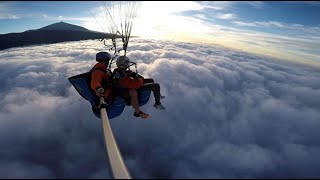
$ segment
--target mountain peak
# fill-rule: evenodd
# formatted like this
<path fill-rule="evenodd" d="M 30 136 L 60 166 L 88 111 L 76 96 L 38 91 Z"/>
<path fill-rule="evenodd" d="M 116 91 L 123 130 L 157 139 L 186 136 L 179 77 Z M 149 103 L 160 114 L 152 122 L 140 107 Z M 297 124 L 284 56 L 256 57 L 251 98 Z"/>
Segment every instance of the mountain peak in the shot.
<path fill-rule="evenodd" d="M 60 21 L 60 22 L 49 25 L 39 29 L 37 30 L 64 30 L 81 31 L 89 31 L 89 30 L 80 26 L 75 25 L 63 22 L 64 21 Z"/>

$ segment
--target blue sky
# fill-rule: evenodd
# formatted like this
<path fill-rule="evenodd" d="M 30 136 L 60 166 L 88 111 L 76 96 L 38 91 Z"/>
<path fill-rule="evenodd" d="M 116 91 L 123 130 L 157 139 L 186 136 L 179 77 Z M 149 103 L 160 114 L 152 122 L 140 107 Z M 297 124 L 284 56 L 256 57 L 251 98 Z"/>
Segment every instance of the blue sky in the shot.
<path fill-rule="evenodd" d="M 153 37 L 205 43 L 213 43 L 261 54 L 288 60 L 310 64 L 319 63 L 320 55 L 319 49 L 320 45 L 320 17 L 320 3 L 312 1 L 291 2 L 263 1 L 220 1 L 216 2 L 208 1 L 192 2 L 194 1 L 170 2 L 159 2 L 161 1 L 149 2 L 144 1 L 141 6 L 134 26 L 133 33 L 147 37 Z M 107 24 L 99 13 L 98 7 L 103 5 L 103 2 L 73 1 L 54 1 L 42 2 L 38 1 L 30 2 L 27 1 L 23 2 L 0 2 L 0 33 L 21 32 L 31 29 L 36 29 L 57 22 L 62 21 L 82 26 L 92 30 L 104 31 L 94 18 L 95 18 L 102 24 Z"/>

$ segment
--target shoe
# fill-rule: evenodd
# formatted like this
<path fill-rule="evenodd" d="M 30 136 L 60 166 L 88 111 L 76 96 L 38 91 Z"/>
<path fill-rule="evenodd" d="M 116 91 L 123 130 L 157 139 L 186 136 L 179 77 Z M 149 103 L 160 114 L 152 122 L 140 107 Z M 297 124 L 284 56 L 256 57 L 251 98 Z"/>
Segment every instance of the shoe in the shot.
<path fill-rule="evenodd" d="M 160 99 L 164 99 L 166 97 L 160 94 Z"/>
<path fill-rule="evenodd" d="M 160 102 L 158 103 L 156 103 L 152 106 L 157 109 L 164 110 L 165 108 Z"/>
<path fill-rule="evenodd" d="M 135 113 L 134 111 L 134 115 L 135 117 L 139 117 L 145 119 L 146 119 L 150 117 L 150 115 L 145 113 L 141 111 L 139 113 Z"/>

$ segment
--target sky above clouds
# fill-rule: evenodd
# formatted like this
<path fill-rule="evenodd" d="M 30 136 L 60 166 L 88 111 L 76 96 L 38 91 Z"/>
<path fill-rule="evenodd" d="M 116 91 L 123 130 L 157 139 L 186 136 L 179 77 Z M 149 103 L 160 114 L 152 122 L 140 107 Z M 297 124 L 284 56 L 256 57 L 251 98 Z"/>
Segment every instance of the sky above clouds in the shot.
<path fill-rule="evenodd" d="M 228 47 L 269 56 L 290 61 L 298 62 L 315 66 L 320 66 L 320 53 L 319 49 L 320 45 L 320 19 L 320 3 L 315 1 L 277 1 L 220 1 L 216 2 L 212 1 L 175 1 L 165 2 L 157 1 L 151 2 L 143 1 L 134 23 L 133 34 L 142 36 L 145 38 L 151 38 L 213 44 L 219 44 Z M 107 22 L 100 18 L 101 14 L 99 7 L 104 6 L 103 2 L 95 2 L 81 1 L 77 2 L 69 1 L 50 1 L 46 2 L 32 1 L 24 2 L 0 2 L 0 33 L 19 32 L 31 29 L 36 29 L 57 22 L 62 21 L 82 26 L 91 30 L 106 31 L 105 26 Z"/>
<path fill-rule="evenodd" d="M 319 134 L 320 120 L 320 71 L 313 67 L 283 62 L 241 51 L 237 51 L 217 45 L 211 46 L 203 44 L 177 42 L 173 41 L 131 38 L 127 56 L 133 61 L 138 62 L 138 71 L 146 77 L 153 77 L 161 86 L 161 91 L 166 97 L 162 102 L 168 109 L 161 111 L 152 108 L 153 98 L 141 109 L 151 114 L 151 118 L 147 120 L 133 118 L 133 108 L 127 107 L 121 116 L 110 120 L 113 132 L 128 168 L 134 178 L 304 178 L 319 178 L 320 159 L 318 155 L 320 151 Z M 103 141 L 101 122 L 92 114 L 90 104 L 81 97 L 66 79 L 71 76 L 86 72 L 95 64 L 94 58 L 96 53 L 105 49 L 102 43 L 97 40 L 82 41 L 16 48 L 0 51 L 0 127 L 0 178 L 108 178 Z"/>

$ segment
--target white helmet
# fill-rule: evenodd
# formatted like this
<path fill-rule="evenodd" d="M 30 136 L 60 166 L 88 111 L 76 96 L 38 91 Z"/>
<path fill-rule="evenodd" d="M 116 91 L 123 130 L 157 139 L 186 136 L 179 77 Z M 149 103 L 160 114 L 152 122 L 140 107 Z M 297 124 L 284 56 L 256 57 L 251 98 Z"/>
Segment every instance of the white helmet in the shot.
<path fill-rule="evenodd" d="M 124 56 L 120 56 L 117 61 L 116 64 L 118 68 L 125 68 L 125 69 L 129 67 L 129 65 L 130 61 L 128 57 Z"/>

